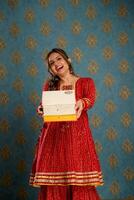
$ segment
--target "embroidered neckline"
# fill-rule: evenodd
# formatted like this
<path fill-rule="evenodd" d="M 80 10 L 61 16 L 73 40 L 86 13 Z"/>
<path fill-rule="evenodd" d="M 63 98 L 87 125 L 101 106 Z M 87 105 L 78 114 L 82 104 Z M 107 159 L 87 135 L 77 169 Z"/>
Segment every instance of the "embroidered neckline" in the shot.
<path fill-rule="evenodd" d="M 73 88 L 73 86 L 71 85 L 63 85 L 62 88 L 62 90 L 72 90 Z"/>

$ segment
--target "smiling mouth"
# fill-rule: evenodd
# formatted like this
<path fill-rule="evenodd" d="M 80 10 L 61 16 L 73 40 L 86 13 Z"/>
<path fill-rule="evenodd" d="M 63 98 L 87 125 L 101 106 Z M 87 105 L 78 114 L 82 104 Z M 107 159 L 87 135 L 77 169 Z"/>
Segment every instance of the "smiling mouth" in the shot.
<path fill-rule="evenodd" d="M 62 66 L 58 67 L 56 69 L 57 73 L 58 72 L 64 67 Z"/>

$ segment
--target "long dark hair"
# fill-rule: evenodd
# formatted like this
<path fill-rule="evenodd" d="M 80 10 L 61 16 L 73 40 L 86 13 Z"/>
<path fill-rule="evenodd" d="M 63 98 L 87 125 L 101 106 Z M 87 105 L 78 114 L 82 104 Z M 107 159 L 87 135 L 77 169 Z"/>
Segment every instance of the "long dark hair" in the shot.
<path fill-rule="evenodd" d="M 71 62 L 69 59 L 69 58 L 66 52 L 62 49 L 58 48 L 55 48 L 53 49 L 47 54 L 46 59 L 48 67 L 48 72 L 50 73 L 49 84 L 49 90 L 57 90 L 58 88 L 58 86 L 60 79 L 57 75 L 54 75 L 51 71 L 51 67 L 49 62 L 49 58 L 52 53 L 57 53 L 61 55 L 65 60 L 68 64 L 69 65 L 69 69 L 71 74 L 75 75 Z"/>

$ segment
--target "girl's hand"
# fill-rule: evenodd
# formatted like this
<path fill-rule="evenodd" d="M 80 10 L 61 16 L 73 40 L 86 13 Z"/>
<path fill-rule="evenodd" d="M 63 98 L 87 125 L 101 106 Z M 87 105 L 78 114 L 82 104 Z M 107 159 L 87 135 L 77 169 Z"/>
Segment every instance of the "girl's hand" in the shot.
<path fill-rule="evenodd" d="M 41 105 L 39 105 L 37 109 L 37 113 L 42 116 L 43 114 L 43 106 Z"/>
<path fill-rule="evenodd" d="M 75 107 L 76 111 L 76 115 L 77 119 L 79 118 L 82 112 L 83 108 L 83 103 L 81 99 L 77 101 Z"/>

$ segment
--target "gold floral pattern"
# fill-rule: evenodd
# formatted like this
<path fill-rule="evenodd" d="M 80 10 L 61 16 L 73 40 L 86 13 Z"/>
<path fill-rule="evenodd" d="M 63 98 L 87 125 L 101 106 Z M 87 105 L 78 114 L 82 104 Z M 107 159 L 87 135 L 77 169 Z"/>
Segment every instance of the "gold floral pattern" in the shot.
<path fill-rule="evenodd" d="M 119 70 L 123 73 L 127 73 L 129 69 L 129 65 L 127 60 L 122 60 L 119 65 Z"/>
<path fill-rule="evenodd" d="M 19 131 L 18 133 L 17 131 L 16 140 L 16 144 L 20 145 L 24 145 L 26 143 L 26 139 L 25 134 L 23 131 Z"/>
<path fill-rule="evenodd" d="M 40 98 L 36 91 L 32 91 L 29 95 L 29 99 L 32 104 L 37 105 L 38 101 L 39 103 Z"/>
<path fill-rule="evenodd" d="M 125 17 L 128 13 L 128 11 L 126 5 L 122 4 L 121 4 L 118 9 L 118 15 L 121 17 Z"/>
<path fill-rule="evenodd" d="M 127 195 L 129 196 L 122 200 L 134 200 L 134 196 L 130 195 Z"/>
<path fill-rule="evenodd" d="M 83 55 L 80 49 L 78 48 L 77 48 L 73 50 L 73 56 L 76 61 L 79 62 L 81 61 Z"/>
<path fill-rule="evenodd" d="M 64 49 L 67 45 L 67 41 L 64 36 L 59 36 L 57 39 L 57 45 L 59 48 L 63 48 Z"/>
<path fill-rule="evenodd" d="M 19 160 L 17 166 L 17 170 L 18 172 L 23 173 L 26 169 L 26 164 L 25 160 Z"/>
<path fill-rule="evenodd" d="M 95 47 L 97 43 L 97 37 L 94 35 L 89 35 L 87 39 L 87 43 L 89 47 Z"/>
<path fill-rule="evenodd" d="M 96 128 L 97 128 L 101 125 L 102 121 L 101 117 L 99 115 L 95 114 L 91 117 L 91 123 L 95 129 Z"/>
<path fill-rule="evenodd" d="M 42 52 L 42 55 L 41 57 L 43 60 L 45 64 L 45 60 L 47 55 L 49 51 L 50 50 L 46 49 Z"/>
<path fill-rule="evenodd" d="M 78 6 L 80 2 L 80 0 L 70 0 L 73 6 Z"/>
<path fill-rule="evenodd" d="M 5 16 L 3 12 L 1 10 L 0 13 L 0 22 L 2 22 L 5 18 Z"/>
<path fill-rule="evenodd" d="M 134 169 L 129 167 L 125 169 L 123 174 L 127 181 L 131 181 L 134 180 Z"/>
<path fill-rule="evenodd" d="M 47 7 L 49 4 L 50 0 L 39 0 L 40 5 L 43 7 Z"/>
<path fill-rule="evenodd" d="M 102 29 L 105 33 L 108 33 L 112 31 L 112 22 L 110 20 L 106 20 L 103 22 Z"/>
<path fill-rule="evenodd" d="M 115 103 L 111 100 L 110 100 L 106 102 L 105 107 L 106 111 L 110 114 L 114 112 L 115 112 L 116 108 L 116 107 Z"/>
<path fill-rule="evenodd" d="M 28 194 L 25 188 L 21 186 L 18 190 L 17 194 L 19 195 L 17 195 L 19 199 L 27 200 L 26 199 L 28 198 Z"/>
<path fill-rule="evenodd" d="M 4 148 L 3 146 L 0 152 L 0 156 L 1 156 L 3 160 L 8 160 L 10 156 L 10 150 L 7 144 L 6 146 L 5 144 Z"/>
<path fill-rule="evenodd" d="M 64 9 L 65 8 L 60 7 L 58 8 L 57 9 L 55 15 L 58 21 L 62 22 L 62 20 L 63 22 L 66 16 L 66 13 Z"/>
<path fill-rule="evenodd" d="M 111 184 L 110 189 L 111 193 L 114 195 L 118 194 L 120 190 L 120 186 L 118 182 L 116 181 L 115 181 Z"/>
<path fill-rule="evenodd" d="M 22 56 L 20 52 L 18 51 L 16 51 L 11 54 L 11 59 L 14 65 L 15 64 L 20 64 L 22 59 Z"/>
<path fill-rule="evenodd" d="M 33 9 L 29 8 L 27 10 L 26 8 L 24 19 L 25 17 L 25 20 L 29 23 L 33 22 L 35 18 L 35 13 Z"/>
<path fill-rule="evenodd" d="M 94 60 L 92 60 L 89 65 L 88 70 L 90 74 L 96 74 L 98 72 L 99 68 L 99 67 L 98 63 Z"/>
<path fill-rule="evenodd" d="M 31 120 L 31 124 L 30 124 L 32 129 L 35 130 L 39 130 L 39 129 L 41 125 L 38 119 L 36 118 L 38 117 L 32 117 Z"/>
<path fill-rule="evenodd" d="M 19 2 L 19 0 L 8 0 L 8 3 L 9 7 L 14 8 L 16 8 Z"/>
<path fill-rule="evenodd" d="M 0 105 L 4 105 L 8 104 L 9 100 L 9 96 L 6 92 L 2 91 L 4 92 L 0 92 Z"/>
<path fill-rule="evenodd" d="M 16 80 L 14 80 L 13 85 L 12 85 L 15 91 L 16 90 L 17 92 L 21 92 L 24 86 L 23 80 L 21 78 L 17 77 L 16 76 Z"/>
<path fill-rule="evenodd" d="M 33 63 L 28 67 L 27 72 L 29 76 L 33 77 L 37 76 L 38 72 L 38 70 L 37 66 Z"/>
<path fill-rule="evenodd" d="M 16 38 L 20 33 L 21 31 L 19 27 L 16 23 L 14 23 L 10 26 L 9 31 L 12 37 Z"/>
<path fill-rule="evenodd" d="M 12 180 L 13 182 L 11 172 L 7 171 L 6 172 L 6 173 L 2 175 L 1 180 L 2 181 L 0 181 L 2 186 L 4 187 L 8 187 L 12 185 Z"/>
<path fill-rule="evenodd" d="M 40 31 L 44 36 L 48 36 L 51 32 L 51 28 L 49 24 L 47 22 L 43 22 L 41 26 Z"/>
<path fill-rule="evenodd" d="M 118 163 L 118 159 L 116 155 L 114 154 L 113 154 L 109 156 L 109 163 L 111 168 L 113 168 L 117 167 Z"/>
<path fill-rule="evenodd" d="M 129 113 L 124 113 L 123 115 L 122 113 L 121 120 L 121 121 L 124 127 L 129 127 L 132 121 L 131 117 Z"/>
<path fill-rule="evenodd" d="M 5 65 L 1 64 L 0 65 L 0 79 L 4 79 L 7 75 L 7 69 Z"/>
<path fill-rule="evenodd" d="M 4 48 L 5 50 L 6 45 L 5 41 L 3 40 L 5 39 L 0 38 L 0 50 L 1 52 Z"/>
<path fill-rule="evenodd" d="M 124 153 L 132 153 L 134 150 L 134 146 L 132 142 L 133 141 L 128 140 L 130 139 L 125 139 L 125 140 L 122 145 L 122 149 L 126 152 Z"/>
<path fill-rule="evenodd" d="M 102 145 L 99 141 L 95 141 L 95 147 L 97 154 L 100 154 L 101 153 L 103 149 Z"/>
<path fill-rule="evenodd" d="M 9 131 L 10 125 L 8 120 L 6 119 L 1 119 L 0 122 L 0 132 L 7 133 Z"/>
<path fill-rule="evenodd" d="M 130 89 L 126 86 L 122 86 L 120 90 L 119 95 L 121 98 L 121 99 L 126 100 L 128 99 L 131 94 Z"/>
<path fill-rule="evenodd" d="M 73 34 L 74 34 L 78 35 L 81 31 L 82 27 L 79 21 L 75 21 L 72 23 L 72 27 L 71 27 Z"/>
<path fill-rule="evenodd" d="M 22 118 L 24 116 L 25 112 L 23 105 L 17 105 L 14 110 L 14 113 L 17 118 Z"/>
<path fill-rule="evenodd" d="M 36 39 L 31 36 L 27 38 L 26 43 L 26 47 L 30 49 L 30 50 L 34 50 L 37 46 L 38 43 Z"/>
<path fill-rule="evenodd" d="M 115 81 L 115 79 L 112 74 L 108 73 L 109 74 L 106 74 L 104 78 L 104 82 L 105 86 L 110 88 L 111 87 L 114 85 Z"/>
<path fill-rule="evenodd" d="M 108 128 L 106 131 L 106 135 L 109 140 L 112 141 L 116 139 L 118 135 L 117 131 L 112 127 Z"/>
<path fill-rule="evenodd" d="M 127 33 L 123 32 L 121 33 L 120 33 L 119 37 L 119 41 L 120 45 L 126 45 L 128 42 L 128 37 Z"/>
<path fill-rule="evenodd" d="M 111 1 L 112 0 L 102 0 L 103 4 L 105 5 L 109 5 Z"/>
<path fill-rule="evenodd" d="M 106 60 L 111 60 L 114 54 L 114 53 L 111 47 L 105 47 L 103 51 L 103 55 Z"/>
<path fill-rule="evenodd" d="M 97 13 L 96 8 L 92 5 L 91 5 L 87 8 L 86 15 L 90 20 L 91 20 L 95 19 L 97 15 Z"/>

